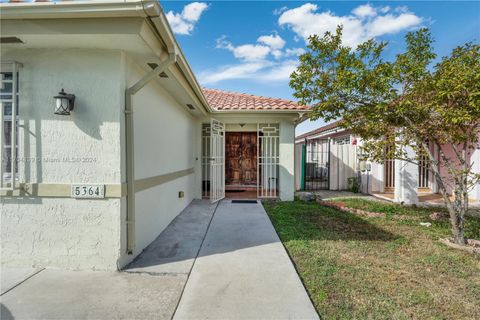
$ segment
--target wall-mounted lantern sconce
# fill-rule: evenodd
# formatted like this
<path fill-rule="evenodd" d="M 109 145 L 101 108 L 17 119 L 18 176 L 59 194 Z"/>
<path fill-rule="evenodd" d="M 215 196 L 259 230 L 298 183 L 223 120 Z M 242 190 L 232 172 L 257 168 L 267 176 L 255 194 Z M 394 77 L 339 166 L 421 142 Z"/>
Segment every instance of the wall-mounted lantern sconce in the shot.
<path fill-rule="evenodd" d="M 54 98 L 56 102 L 55 111 L 54 113 L 60 115 L 70 115 L 70 111 L 72 111 L 74 107 L 75 95 L 71 94 L 65 93 L 63 87 L 56 97 L 54 97 Z"/>

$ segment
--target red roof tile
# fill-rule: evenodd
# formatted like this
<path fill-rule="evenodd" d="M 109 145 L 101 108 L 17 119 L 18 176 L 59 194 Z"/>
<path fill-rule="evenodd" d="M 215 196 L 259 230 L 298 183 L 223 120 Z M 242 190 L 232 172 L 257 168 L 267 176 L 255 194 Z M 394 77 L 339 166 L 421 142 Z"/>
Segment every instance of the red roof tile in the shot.
<path fill-rule="evenodd" d="M 243 93 L 229 92 L 216 89 L 211 89 L 203 88 L 203 92 L 208 102 L 213 109 L 217 111 L 239 111 L 237 110 L 248 111 L 253 110 L 260 111 L 258 110 L 278 111 L 293 110 L 304 111 L 309 110 L 310 106 L 301 105 L 289 100 L 252 95 Z"/>
<path fill-rule="evenodd" d="M 305 138 L 311 136 L 316 135 L 325 131 L 339 127 L 342 121 L 343 120 L 338 120 L 323 126 L 319 128 L 313 130 L 309 132 L 303 134 L 295 138 L 296 140 Z"/>

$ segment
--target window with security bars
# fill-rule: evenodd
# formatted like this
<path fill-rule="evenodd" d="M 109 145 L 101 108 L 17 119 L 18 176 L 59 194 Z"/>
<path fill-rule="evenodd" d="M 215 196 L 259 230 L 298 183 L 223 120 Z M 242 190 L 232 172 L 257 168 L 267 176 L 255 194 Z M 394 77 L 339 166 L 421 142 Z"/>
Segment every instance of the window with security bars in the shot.
<path fill-rule="evenodd" d="M 1 159 L 1 187 L 12 187 L 14 183 L 13 177 L 17 177 L 18 173 L 17 157 L 18 153 L 18 132 L 17 130 L 18 122 L 17 118 L 19 109 L 18 104 L 19 87 L 17 67 L 16 63 L 2 63 L 0 73 L 0 127 L 1 137 L 0 141 Z"/>
<path fill-rule="evenodd" d="M 305 190 L 329 190 L 329 168 L 330 140 L 319 138 L 318 139 L 305 140 L 305 150 L 304 169 L 303 176 L 305 185 L 304 186 Z"/>
<path fill-rule="evenodd" d="M 345 136 L 337 138 L 336 138 L 333 140 L 334 144 L 342 145 L 346 144 L 350 144 L 350 136 Z"/>
<path fill-rule="evenodd" d="M 421 188 L 426 189 L 430 188 L 430 169 L 429 165 L 428 156 L 426 155 L 421 155 L 419 160 L 418 167 L 419 174 L 418 177 L 418 187 Z M 427 142 L 427 146 L 430 148 L 428 141 Z"/>

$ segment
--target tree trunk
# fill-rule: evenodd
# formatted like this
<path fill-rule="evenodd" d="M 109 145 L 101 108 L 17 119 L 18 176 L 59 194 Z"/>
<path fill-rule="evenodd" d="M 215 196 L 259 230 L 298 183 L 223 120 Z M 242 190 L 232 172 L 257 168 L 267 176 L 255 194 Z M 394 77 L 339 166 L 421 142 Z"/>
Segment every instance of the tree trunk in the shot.
<path fill-rule="evenodd" d="M 462 245 L 466 245 L 466 240 L 464 234 L 464 219 L 468 202 L 468 197 L 469 196 L 465 197 L 465 190 L 466 186 L 462 182 L 456 183 L 454 192 L 455 196 L 452 208 L 452 213 L 449 209 L 451 223 L 452 225 L 453 239 L 456 244 Z"/>
<path fill-rule="evenodd" d="M 431 167 L 440 192 L 444 198 L 444 202 L 449 213 L 454 243 L 461 245 L 465 245 L 466 241 L 464 233 L 464 219 L 468 206 L 467 176 L 463 176 L 460 178 L 454 176 L 455 183 L 454 192 L 455 198 L 453 202 L 448 197 L 447 189 L 439 169 L 440 163 L 435 160 L 431 152 L 428 152 L 429 158 L 433 166 Z M 449 160 L 443 153 L 440 144 L 436 143 L 442 157 L 447 167 L 451 170 L 451 166 L 449 164 Z"/>

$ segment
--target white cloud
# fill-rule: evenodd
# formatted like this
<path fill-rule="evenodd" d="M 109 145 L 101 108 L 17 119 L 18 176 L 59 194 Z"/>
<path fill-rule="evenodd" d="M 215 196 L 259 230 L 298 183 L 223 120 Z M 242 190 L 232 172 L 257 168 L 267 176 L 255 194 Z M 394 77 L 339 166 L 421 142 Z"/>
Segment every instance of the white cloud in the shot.
<path fill-rule="evenodd" d="M 286 26 L 295 32 L 294 39 L 303 39 L 307 41 L 309 36 L 313 34 L 323 35 L 327 31 L 334 32 L 338 25 L 343 25 L 343 41 L 345 45 L 354 46 L 370 38 L 399 32 L 422 24 L 422 18 L 408 11 L 407 7 L 398 7 L 392 10 L 389 6 L 375 7 L 369 4 L 360 5 L 353 9 L 350 15 L 339 16 L 330 11 L 320 11 L 316 4 L 308 3 L 293 9 L 282 8 L 274 14 L 279 14 L 278 22 L 280 26 Z M 239 45 L 235 45 L 223 36 L 217 40 L 216 47 L 230 51 L 239 62 L 204 71 L 199 74 L 199 81 L 205 85 L 209 85 L 228 80 L 241 79 L 264 82 L 288 81 L 291 73 L 295 70 L 298 65 L 297 56 L 305 53 L 305 49 L 300 47 L 286 48 L 286 41 L 276 33 L 259 36 L 255 42 Z M 196 18 L 200 17 L 200 15 L 191 14 Z"/>
<path fill-rule="evenodd" d="M 274 57 L 275 59 L 279 59 L 285 54 L 282 51 L 277 49 L 278 50 L 272 50 L 271 53 Z"/>
<path fill-rule="evenodd" d="M 391 9 L 387 7 L 374 7 L 368 4 L 359 6 L 354 9 L 350 15 L 339 16 L 330 11 L 319 12 L 319 7 L 315 4 L 308 3 L 299 7 L 283 11 L 278 20 L 279 26 L 288 26 L 299 36 L 307 41 L 309 36 L 314 34 L 323 35 L 326 31 L 334 32 L 338 25 L 343 25 L 343 44 L 353 47 L 370 38 L 401 31 L 417 26 L 422 22 L 422 19 L 414 14 L 404 10 L 409 10 L 402 7 L 401 13 L 396 15 L 392 14 L 385 14 Z"/>
<path fill-rule="evenodd" d="M 231 42 L 227 41 L 224 36 L 218 39 L 217 38 L 217 43 L 216 47 L 219 48 L 228 50 L 232 52 L 236 58 L 248 61 L 262 60 L 269 54 L 271 50 L 268 46 L 257 44 L 246 44 L 238 46 L 234 46 Z"/>
<path fill-rule="evenodd" d="M 305 49 L 301 48 L 293 48 L 291 49 L 286 49 L 285 52 L 285 56 L 299 56 L 305 53 L 306 52 Z"/>
<path fill-rule="evenodd" d="M 261 81 L 288 81 L 292 72 L 295 70 L 298 65 L 298 60 L 286 60 L 278 64 L 274 65 L 273 67 L 260 74 L 256 74 L 253 78 Z"/>
<path fill-rule="evenodd" d="M 273 14 L 275 15 L 279 15 L 286 10 L 288 10 L 288 7 L 284 6 L 283 7 L 275 9 L 274 8 Z"/>
<path fill-rule="evenodd" d="M 379 8 L 379 11 L 382 13 L 386 13 L 390 11 L 390 7 L 389 6 L 386 6 Z"/>
<path fill-rule="evenodd" d="M 264 61 L 254 62 L 248 62 L 225 66 L 215 69 L 207 70 L 199 74 L 199 81 L 204 85 L 211 85 L 225 80 L 244 79 L 249 79 L 253 81 L 268 82 L 288 81 L 290 74 L 294 71 L 298 64 L 298 60 L 287 60 L 280 62 L 273 62 L 265 60 Z"/>
<path fill-rule="evenodd" d="M 361 5 L 355 8 L 352 12 L 352 13 L 361 18 L 375 16 L 376 14 L 376 10 L 369 4 L 364 4 L 366 5 Z"/>
<path fill-rule="evenodd" d="M 398 16 L 395 16 L 391 14 L 388 14 L 384 16 L 380 16 L 370 22 L 366 26 L 370 37 L 374 37 L 379 36 L 386 34 L 391 34 L 396 33 L 407 28 L 419 25 L 421 23 L 422 19 L 415 15 L 411 13 L 403 13 Z"/>
<path fill-rule="evenodd" d="M 290 75 L 295 69 L 299 62 L 294 57 L 302 54 L 306 51 L 302 48 L 284 48 L 287 42 L 277 34 L 258 36 L 256 43 L 252 43 L 235 46 L 232 42 L 228 41 L 225 35 L 216 40 L 216 48 L 223 49 L 230 51 L 239 62 L 235 64 L 224 65 L 218 68 L 210 69 L 199 73 L 199 79 L 202 84 L 207 85 L 214 84 L 225 80 L 242 79 L 249 79 L 253 81 L 288 81 Z"/>
<path fill-rule="evenodd" d="M 182 17 L 183 15 L 184 19 L 189 21 L 196 22 L 199 20 L 204 10 L 206 10 L 208 6 L 206 3 L 200 2 L 194 2 L 185 6 L 182 12 Z"/>
<path fill-rule="evenodd" d="M 232 51 L 235 57 L 241 59 L 247 60 L 248 61 L 261 60 L 265 58 L 270 52 L 270 48 L 266 46 L 254 44 L 244 44 L 246 45 L 241 45 L 237 47 L 234 47 Z"/>
<path fill-rule="evenodd" d="M 293 31 L 306 41 L 310 35 L 317 34 L 322 35 L 328 31 L 334 31 L 338 25 L 344 25 L 344 42 L 349 45 L 357 44 L 363 39 L 362 30 L 362 23 L 357 17 L 351 16 L 337 16 L 328 11 L 317 13 L 317 5 L 308 3 L 299 7 L 285 11 L 280 16 L 278 21 L 281 26 L 285 25 L 291 27 Z"/>
<path fill-rule="evenodd" d="M 261 70 L 267 68 L 271 64 L 265 61 L 259 62 L 249 62 L 233 65 L 229 65 L 225 66 L 215 69 L 207 70 L 203 72 L 199 73 L 199 80 L 203 85 L 214 84 L 224 80 L 241 79 L 250 78 Z"/>
<path fill-rule="evenodd" d="M 281 49 L 285 46 L 286 42 L 278 35 L 263 35 L 265 36 L 260 36 L 256 41 L 264 44 L 268 46 L 272 49 Z"/>
<path fill-rule="evenodd" d="M 216 40 L 216 48 L 225 49 L 233 53 L 235 58 L 248 62 L 260 61 L 267 59 L 269 55 L 273 56 L 277 60 L 283 57 L 297 56 L 306 52 L 301 48 L 288 48 L 283 51 L 283 49 L 286 43 L 279 35 L 275 34 L 276 35 L 264 35 L 257 38 L 257 43 L 251 44 L 245 44 L 237 46 L 233 45 L 230 41 L 226 40 L 226 36 L 223 36 Z"/>
<path fill-rule="evenodd" d="M 174 33 L 185 35 L 190 35 L 194 28 L 196 24 L 199 20 L 203 12 L 208 8 L 208 4 L 201 2 L 194 2 L 184 6 L 184 7 L 181 13 L 174 13 L 173 11 L 169 11 L 166 15 L 167 19 L 171 26 Z"/>

